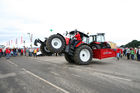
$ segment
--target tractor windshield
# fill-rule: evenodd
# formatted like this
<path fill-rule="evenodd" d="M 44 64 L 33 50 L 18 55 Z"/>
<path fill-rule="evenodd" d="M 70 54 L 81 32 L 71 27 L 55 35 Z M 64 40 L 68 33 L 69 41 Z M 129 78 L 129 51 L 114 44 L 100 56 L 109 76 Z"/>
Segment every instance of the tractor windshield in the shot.
<path fill-rule="evenodd" d="M 103 35 L 97 35 L 97 42 L 105 42 L 105 39 Z"/>

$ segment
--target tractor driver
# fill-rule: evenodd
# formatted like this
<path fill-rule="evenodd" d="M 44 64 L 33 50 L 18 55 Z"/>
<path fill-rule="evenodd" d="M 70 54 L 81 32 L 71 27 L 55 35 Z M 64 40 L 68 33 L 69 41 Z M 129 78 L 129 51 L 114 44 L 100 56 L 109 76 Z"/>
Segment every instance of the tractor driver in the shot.
<path fill-rule="evenodd" d="M 76 38 L 75 44 L 74 42 L 74 47 L 82 40 L 80 35 L 78 31 L 74 37 Z"/>

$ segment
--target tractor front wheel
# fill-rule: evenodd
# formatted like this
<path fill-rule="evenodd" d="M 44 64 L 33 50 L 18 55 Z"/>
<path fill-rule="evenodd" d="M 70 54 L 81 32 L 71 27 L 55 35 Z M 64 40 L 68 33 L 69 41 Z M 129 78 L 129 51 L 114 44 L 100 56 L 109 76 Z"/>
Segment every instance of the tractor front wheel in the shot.
<path fill-rule="evenodd" d="M 75 50 L 74 57 L 75 64 L 76 63 L 82 65 L 86 65 L 90 63 L 91 63 L 91 62 L 93 55 L 92 50 L 89 46 L 85 45 L 83 45 L 79 47 Z"/>
<path fill-rule="evenodd" d="M 51 35 L 48 39 L 46 44 L 48 49 L 53 53 L 59 53 L 63 51 L 66 45 L 66 43 L 65 39 L 61 36 L 57 34 L 53 34 L 55 35 Z"/>

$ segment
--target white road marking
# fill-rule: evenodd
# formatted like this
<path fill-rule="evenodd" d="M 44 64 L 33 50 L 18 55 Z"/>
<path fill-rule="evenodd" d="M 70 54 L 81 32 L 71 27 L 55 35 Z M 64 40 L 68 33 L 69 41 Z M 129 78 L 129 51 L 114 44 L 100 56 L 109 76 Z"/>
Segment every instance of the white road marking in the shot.
<path fill-rule="evenodd" d="M 104 74 L 102 73 L 94 72 L 93 75 L 96 75 L 105 77 L 115 79 L 120 80 L 131 81 L 129 82 L 133 81 L 131 79 L 123 78 L 111 75 Z"/>
<path fill-rule="evenodd" d="M 15 65 L 17 68 L 18 65 L 9 60 L 7 60 L 9 63 Z"/>
<path fill-rule="evenodd" d="M 55 75 L 59 76 L 59 74 L 51 71 L 50 73 L 54 74 Z"/>
<path fill-rule="evenodd" d="M 44 79 L 33 73 L 23 68 L 22 69 L 24 70 L 29 74 L 41 80 L 42 81 L 43 81 L 48 84 L 61 91 L 64 93 L 71 93 L 69 92 L 66 90 L 65 90 L 58 86 L 53 84 L 53 83 L 50 82 Z"/>
<path fill-rule="evenodd" d="M 71 74 L 72 75 L 77 77 L 81 77 L 79 75 Z"/>
<path fill-rule="evenodd" d="M 10 73 L 6 74 L 0 74 L 0 79 L 9 78 L 7 77 L 12 77 L 16 76 L 16 73 Z"/>

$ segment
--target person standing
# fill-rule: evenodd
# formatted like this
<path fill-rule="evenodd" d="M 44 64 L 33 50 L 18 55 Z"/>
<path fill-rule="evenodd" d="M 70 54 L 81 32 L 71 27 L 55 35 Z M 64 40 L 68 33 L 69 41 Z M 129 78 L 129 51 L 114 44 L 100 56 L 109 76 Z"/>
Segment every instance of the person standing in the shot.
<path fill-rule="evenodd" d="M 131 59 L 134 60 L 134 49 L 132 47 L 130 50 L 131 55 Z"/>
<path fill-rule="evenodd" d="M 10 52 L 9 48 L 6 48 L 6 58 L 9 59 L 10 57 Z"/>
<path fill-rule="evenodd" d="M 13 51 L 13 56 L 16 56 L 16 48 L 14 48 Z"/>
<path fill-rule="evenodd" d="M 121 51 L 118 47 L 116 51 L 117 56 L 116 56 L 119 61 L 120 58 L 120 51 Z"/>
<path fill-rule="evenodd" d="M 19 56 L 21 56 L 21 49 L 19 47 L 18 52 Z"/>
<path fill-rule="evenodd" d="M 23 56 L 23 49 L 21 49 L 21 56 Z"/>
<path fill-rule="evenodd" d="M 139 45 L 137 52 L 137 60 L 140 61 L 140 47 Z"/>
<path fill-rule="evenodd" d="M 34 49 L 34 57 L 37 57 L 37 49 Z"/>
<path fill-rule="evenodd" d="M 24 54 L 26 57 L 26 48 L 24 48 Z"/>
<path fill-rule="evenodd" d="M 2 48 L 0 48 L 0 59 L 2 55 Z"/>
<path fill-rule="evenodd" d="M 126 50 L 127 56 L 128 61 L 130 58 L 130 50 L 129 48 Z"/>

